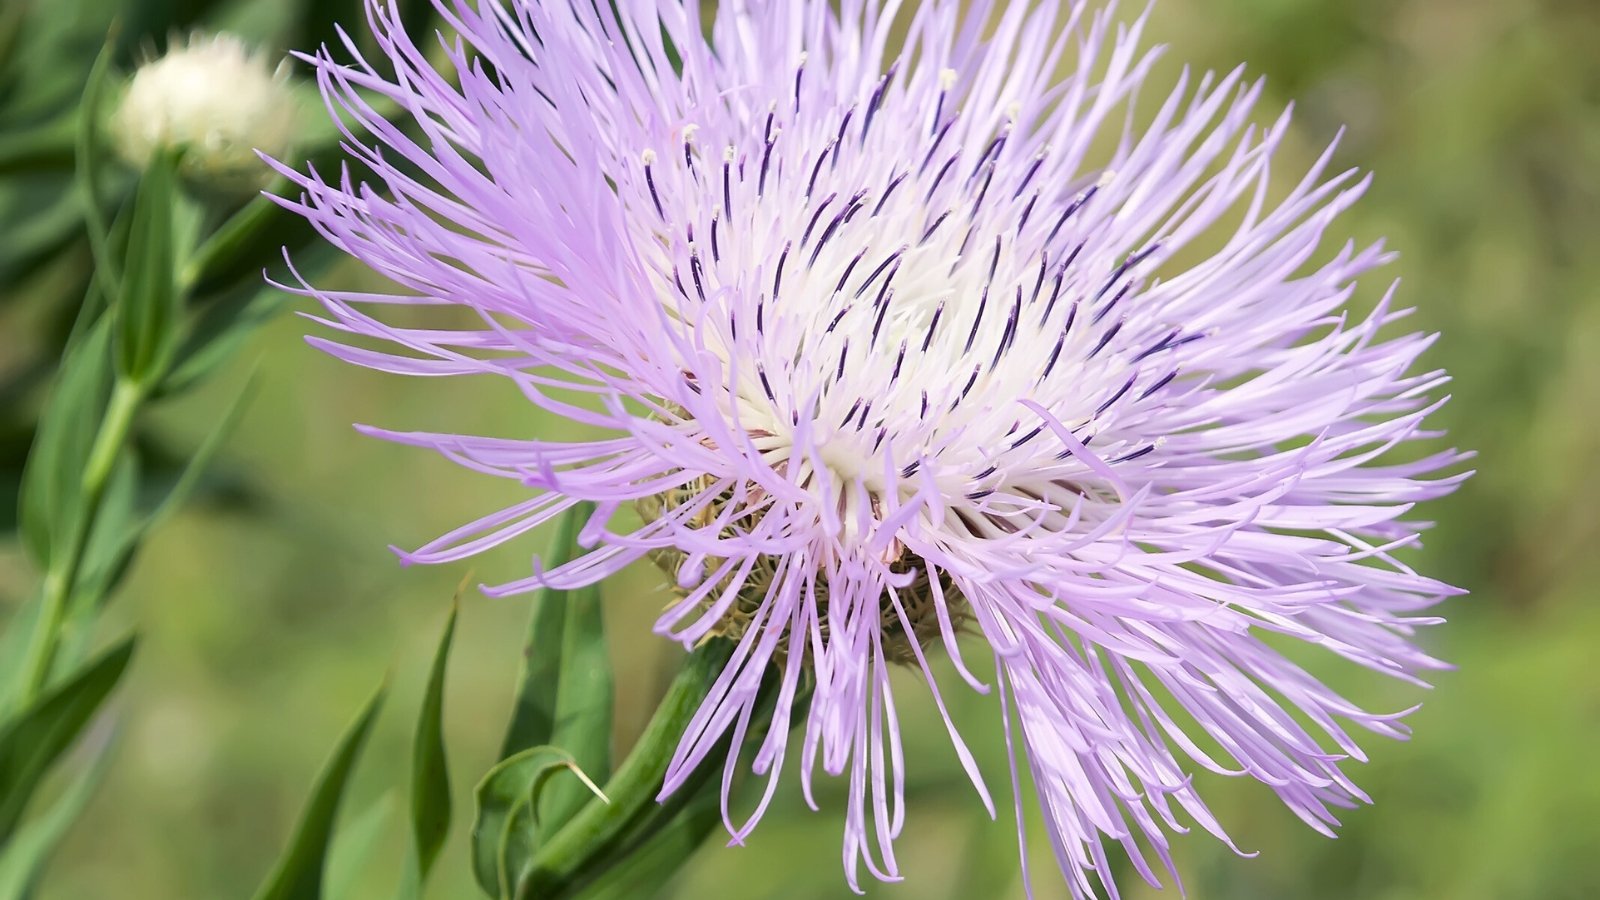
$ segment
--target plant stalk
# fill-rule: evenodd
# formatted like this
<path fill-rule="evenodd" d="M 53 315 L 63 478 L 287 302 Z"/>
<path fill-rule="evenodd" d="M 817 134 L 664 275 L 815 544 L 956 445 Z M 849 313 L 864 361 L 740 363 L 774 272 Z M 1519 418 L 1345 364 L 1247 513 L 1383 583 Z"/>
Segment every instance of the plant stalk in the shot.
<path fill-rule="evenodd" d="M 690 654 L 636 745 L 604 788 L 610 803 L 590 802 L 537 852 L 517 888 L 517 900 L 547 900 L 558 897 L 586 878 L 586 870 L 595 862 L 604 860 L 629 836 L 636 823 L 652 812 L 670 761 L 685 728 L 732 654 L 734 642 L 716 638 Z"/>
<path fill-rule="evenodd" d="M 26 707 L 47 685 L 56 654 L 69 600 L 112 473 L 132 430 L 134 419 L 147 393 L 140 384 L 119 378 L 115 383 L 110 399 L 82 475 L 79 514 L 73 517 L 66 543 L 59 553 L 52 553 L 43 582 L 40 615 L 25 652 L 17 707 Z"/>

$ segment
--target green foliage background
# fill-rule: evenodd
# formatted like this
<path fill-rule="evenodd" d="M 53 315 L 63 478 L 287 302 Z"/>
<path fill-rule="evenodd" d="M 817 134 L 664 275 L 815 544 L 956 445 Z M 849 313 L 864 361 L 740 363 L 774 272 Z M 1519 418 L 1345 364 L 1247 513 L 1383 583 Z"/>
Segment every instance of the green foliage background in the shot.
<path fill-rule="evenodd" d="M 1161 77 L 1173 77 L 1179 60 L 1222 70 L 1241 60 L 1268 77 L 1267 113 L 1294 99 L 1298 115 L 1282 161 L 1285 172 L 1308 162 L 1344 123 L 1350 128 L 1338 159 L 1377 171 L 1374 189 L 1344 224 L 1361 238 L 1389 237 L 1418 326 L 1445 333 L 1426 360 L 1453 373 L 1455 399 L 1438 418 L 1459 445 L 1479 449 L 1478 477 L 1426 511 L 1439 523 L 1415 563 L 1474 592 L 1445 608 L 1452 621 L 1424 638 L 1456 665 L 1430 695 L 1333 670 L 1363 702 L 1395 710 L 1424 699 L 1410 744 L 1368 743 L 1373 759 L 1357 776 L 1378 804 L 1347 814 L 1341 839 L 1327 842 L 1301 826 L 1261 786 L 1214 777 L 1204 785 L 1223 821 L 1256 859 L 1237 859 L 1206 836 L 1178 840 L 1179 862 L 1195 900 L 1498 900 L 1600 897 L 1600 669 L 1600 553 L 1600 251 L 1600 7 L 1586 0 L 1160 0 L 1153 35 L 1173 46 Z M 330 874 L 368 898 L 391 896 L 406 845 L 400 815 L 411 719 L 437 633 L 464 568 L 402 570 L 384 545 L 412 546 L 510 499 L 507 483 L 476 476 L 430 456 L 356 436 L 348 422 L 519 436 L 558 430 L 500 384 L 399 379 L 342 367 L 302 344 L 303 319 L 280 315 L 213 385 L 160 411 L 160 427 L 185 445 L 197 444 L 255 365 L 261 388 L 215 473 L 210 502 L 187 509 L 153 538 L 109 614 L 114 624 L 142 622 L 143 648 L 119 697 L 125 743 L 107 781 L 53 866 L 41 898 L 244 898 L 273 862 L 327 749 L 385 668 L 395 670 L 392 709 L 379 723 L 345 812 L 348 821 L 387 804 L 394 813 L 369 842 L 347 828 Z M 908 884 L 870 888 L 874 898 L 1021 897 L 1011 822 L 985 818 L 921 689 L 907 676 L 898 695 L 908 745 L 910 813 L 899 856 Z M 847 898 L 838 864 L 843 802 L 835 784 L 811 814 L 792 781 L 746 847 L 727 850 L 713 837 L 661 897 Z M 470 820 L 470 784 L 492 763 L 508 708 L 525 612 L 520 603 L 468 595 L 461 610 L 446 706 L 459 823 Z M 663 600 L 655 572 L 642 568 L 605 586 L 616 663 L 619 750 L 641 728 L 679 653 L 647 631 Z M 951 691 L 957 719 L 986 763 L 999 800 L 1007 789 L 994 700 Z M 51 311 L 11 301 L 0 306 L 0 370 L 38 362 L 28 337 Z M 22 601 L 34 578 L 14 541 L 0 542 L 0 618 Z M 435 875 L 434 896 L 468 896 L 465 829 L 456 828 Z M 540 546 L 538 538 L 477 562 L 479 580 L 514 578 Z M 1036 897 L 1064 895 L 1041 842 L 1034 841 Z M 358 284 L 363 274 L 347 267 L 333 277 Z M 1128 880 L 1128 896 L 1152 893 Z"/>

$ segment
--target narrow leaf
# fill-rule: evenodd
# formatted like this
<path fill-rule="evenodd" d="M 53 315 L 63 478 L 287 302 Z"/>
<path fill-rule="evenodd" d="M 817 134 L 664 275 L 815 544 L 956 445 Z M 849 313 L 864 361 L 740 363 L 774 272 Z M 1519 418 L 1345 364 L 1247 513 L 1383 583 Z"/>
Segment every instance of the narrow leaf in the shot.
<path fill-rule="evenodd" d="M 97 789 L 109 768 L 114 742 L 107 740 L 96 752 L 87 770 L 77 777 L 56 800 L 49 810 L 23 825 L 12 840 L 0 850 L 0 900 L 29 900 L 50 857 Z"/>
<path fill-rule="evenodd" d="M 118 308 L 117 364 L 119 373 L 135 383 L 149 383 L 162 376 L 177 341 L 181 300 L 176 280 L 176 245 L 175 208 L 177 201 L 176 155 L 158 153 L 150 162 L 142 176 L 136 196 L 124 268 L 123 287 Z"/>
<path fill-rule="evenodd" d="M 567 592 L 545 588 L 538 591 L 533 597 L 512 719 L 502 744 L 499 758 L 506 759 L 527 748 L 551 742 L 556 712 L 557 687 L 568 597 Z M 577 534 L 594 509 L 588 504 L 578 504 L 564 514 L 558 522 L 556 535 L 542 562 L 546 570 L 570 562 L 577 554 Z"/>
<path fill-rule="evenodd" d="M 712 784 L 702 787 L 683 808 L 658 830 L 621 854 L 592 881 L 575 895 L 578 900 L 629 900 L 659 893 L 662 886 L 695 852 L 722 822 L 720 785 Z"/>
<path fill-rule="evenodd" d="M 414 860 L 414 868 L 408 869 L 405 890 L 412 896 L 420 896 L 420 891 L 449 831 L 451 795 L 442 727 L 445 674 L 459 608 L 453 603 L 434 658 L 414 738 L 410 802 Z"/>
<path fill-rule="evenodd" d="M 348 729 L 318 777 L 309 802 L 284 853 L 267 880 L 255 895 L 255 900 L 318 900 L 322 895 L 322 877 L 337 812 L 343 792 L 381 706 L 385 690 L 381 687 L 367 703 L 355 721 Z"/>
<path fill-rule="evenodd" d="M 0 719 L 4 718 L 15 692 L 20 685 L 22 671 L 30 638 L 37 626 L 41 611 L 41 605 L 36 591 L 34 598 L 18 608 L 5 624 L 3 632 L 0 636 Z"/>
<path fill-rule="evenodd" d="M 149 533 L 181 507 L 237 425 L 257 384 L 252 377 L 186 462 L 176 478 L 166 486 L 149 484 L 148 470 L 133 453 L 125 452 L 114 471 L 89 537 L 79 574 L 74 584 L 60 655 L 72 660 L 78 645 L 90 638 L 93 622 Z"/>
<path fill-rule="evenodd" d="M 83 341 L 64 359 L 60 375 L 43 414 L 23 472 L 19 505 L 19 520 L 26 548 L 40 569 L 46 569 L 78 512 L 83 473 L 111 393 L 109 326 L 103 319 L 88 331 Z"/>
<path fill-rule="evenodd" d="M 20 174 L 33 175 L 42 170 L 65 170 L 72 165 L 76 123 L 71 116 L 61 116 L 46 123 L 25 129 L 15 129 L 0 133 L 0 177 L 13 177 Z"/>
<path fill-rule="evenodd" d="M 572 755 L 559 748 L 540 746 L 524 750 L 496 765 L 480 782 L 475 791 L 475 814 L 472 835 L 472 857 L 474 873 L 480 887 L 493 898 L 510 898 L 536 847 L 535 810 L 548 779 L 563 770 L 570 772 L 574 778 L 562 778 L 550 784 L 551 788 L 568 781 L 605 800 L 593 780 L 576 765 Z"/>
<path fill-rule="evenodd" d="M 613 851 L 586 864 L 573 882 L 578 900 L 622 900 L 659 891 L 663 883 L 684 864 L 722 820 L 722 785 L 716 767 L 702 767 L 665 799 L 647 809 L 625 831 Z M 752 718 L 752 729 L 743 745 L 748 765 L 749 749 L 759 745 L 771 723 L 771 714 L 778 698 L 779 680 L 769 671 L 758 692 Z M 793 698 L 795 721 L 804 721 L 814 685 L 804 684 Z M 725 735 L 709 753 L 708 758 L 721 758 L 740 749 L 731 747 L 732 735 Z"/>
<path fill-rule="evenodd" d="M 257 374 L 252 372 L 245 384 L 189 459 L 182 472 L 144 522 L 140 533 L 147 532 L 165 521 L 185 503 L 226 441 L 233 434 L 258 387 Z"/>
<path fill-rule="evenodd" d="M 182 284 L 197 296 L 204 296 L 236 286 L 243 278 L 259 284 L 263 268 L 273 261 L 280 261 L 283 247 L 298 248 L 315 238 L 316 232 L 306 219 L 283 208 L 270 196 L 260 195 L 246 203 L 200 245 L 183 269 Z"/>
<path fill-rule="evenodd" d="M 102 289 L 115 294 L 121 282 L 121 268 L 111 251 L 110 232 L 102 207 L 102 179 L 109 156 L 99 136 L 105 91 L 112 68 L 114 49 L 109 38 L 92 65 L 79 105 L 76 125 L 74 182 L 87 232 L 98 280 Z M 97 293 L 90 297 L 98 301 Z"/>
<path fill-rule="evenodd" d="M 551 743 L 571 753 L 579 767 L 598 781 L 608 779 L 611 769 L 610 748 L 614 699 L 614 680 L 605 634 L 599 585 L 592 585 L 573 592 L 568 599 L 557 691 L 556 714 Z M 581 785 L 566 781 L 552 785 L 540 810 L 538 827 L 543 834 L 554 833 L 591 799 Z"/>
<path fill-rule="evenodd" d="M 134 639 L 131 635 L 92 660 L 43 694 L 0 729 L 0 845 L 5 844 L 15 830 L 31 797 L 46 773 L 70 746 L 104 701 L 123 674 L 134 650 Z"/>
<path fill-rule="evenodd" d="M 235 355 L 250 337 L 284 307 L 281 296 L 263 289 L 259 272 L 254 272 L 251 281 L 208 302 L 191 320 L 185 336 L 176 351 L 171 369 L 153 393 L 154 397 L 163 398 L 179 394 L 198 384 Z"/>
<path fill-rule="evenodd" d="M 381 840 L 388 828 L 395 812 L 396 800 L 394 793 L 383 794 L 361 811 L 352 816 L 338 829 L 330 850 L 324 878 L 326 893 L 333 900 L 339 900 L 352 896 L 359 879 L 370 867 Z"/>

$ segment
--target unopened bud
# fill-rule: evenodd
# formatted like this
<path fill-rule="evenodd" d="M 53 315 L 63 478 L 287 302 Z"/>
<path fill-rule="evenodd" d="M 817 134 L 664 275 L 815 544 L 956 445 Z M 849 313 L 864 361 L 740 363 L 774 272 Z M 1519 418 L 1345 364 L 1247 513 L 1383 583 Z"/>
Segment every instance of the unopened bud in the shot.
<path fill-rule="evenodd" d="M 270 172 L 256 155 L 256 149 L 279 159 L 290 151 L 299 126 L 300 110 L 289 81 L 286 63 L 274 68 L 263 54 L 255 53 L 240 39 L 228 34 L 196 35 L 184 46 L 175 47 L 164 56 L 138 68 L 110 122 L 119 153 L 136 167 L 145 168 L 157 152 L 182 150 L 181 175 L 209 186 L 245 190 L 263 187 L 270 179 Z"/>

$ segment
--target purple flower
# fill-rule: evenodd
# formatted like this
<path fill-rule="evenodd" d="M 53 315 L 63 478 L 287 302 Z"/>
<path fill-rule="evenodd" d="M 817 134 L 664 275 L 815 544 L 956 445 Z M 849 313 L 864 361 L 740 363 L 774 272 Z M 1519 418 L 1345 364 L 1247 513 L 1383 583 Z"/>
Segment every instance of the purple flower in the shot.
<path fill-rule="evenodd" d="M 1346 307 L 1358 275 L 1389 260 L 1381 245 L 1321 250 L 1324 232 L 1367 186 L 1355 171 L 1329 174 L 1331 148 L 1297 181 L 1270 180 L 1287 115 L 1260 129 L 1249 121 L 1262 86 L 1240 74 L 1184 76 L 1143 130 L 1128 112 L 1158 53 L 1138 49 L 1142 26 L 1080 2 L 727 0 L 704 18 L 698 0 L 619 0 L 615 3 L 487 1 L 448 8 L 450 75 L 437 72 L 382 5 L 370 11 L 383 65 L 311 60 L 361 176 L 290 175 L 304 195 L 286 201 L 337 247 L 400 285 L 393 295 L 299 289 L 322 302 L 336 339 L 311 342 L 348 362 L 407 375 L 503 375 L 539 407 L 608 436 L 573 442 L 365 430 L 515 481 L 529 497 L 403 556 L 410 562 L 449 563 L 516 538 L 584 500 L 596 504 L 578 561 L 485 590 L 494 595 L 592 583 L 647 555 L 671 566 L 680 593 L 656 630 L 688 646 L 715 632 L 739 639 L 733 659 L 684 736 L 662 793 L 679 786 L 727 732 L 742 740 L 765 672 L 782 672 L 778 709 L 754 760 L 767 790 L 750 821 L 728 823 L 737 842 L 760 818 L 787 757 L 796 756 L 808 799 L 815 768 L 850 779 L 844 851 L 847 875 L 895 879 L 906 764 L 888 672 L 895 661 L 919 668 L 943 712 L 926 653 L 940 646 L 973 691 L 998 693 L 1013 768 L 1027 766 L 1056 857 L 1074 895 L 1115 894 L 1105 841 L 1121 843 L 1144 879 L 1157 883 L 1150 854 L 1171 872 L 1167 835 L 1192 823 L 1229 841 L 1190 780 L 1197 769 L 1257 778 L 1312 827 L 1331 834 L 1334 809 L 1367 800 L 1341 766 L 1364 756 L 1348 727 L 1403 738 L 1400 715 L 1365 712 L 1277 650 L 1290 637 L 1410 682 L 1441 664 L 1409 641 L 1430 606 L 1457 590 L 1408 568 L 1393 552 L 1418 542 L 1412 504 L 1447 493 L 1466 475 L 1442 475 L 1466 454 L 1390 452 L 1421 437 L 1445 375 L 1412 368 L 1432 337 L 1379 335 L 1404 314 L 1387 295 L 1365 316 Z M 993 672 L 965 663 L 956 637 L 978 632 L 992 648 Z M 984 804 L 994 803 L 954 725 L 949 733 Z M 416 127 L 403 132 L 374 111 L 374 96 L 405 110 Z M 815 678 L 809 707 L 792 702 L 804 678 Z M 644 511 L 643 527 L 623 526 L 628 506 Z"/>

